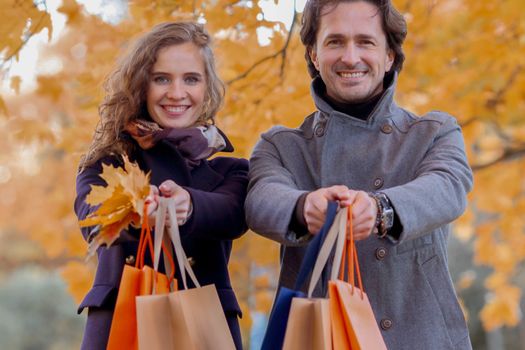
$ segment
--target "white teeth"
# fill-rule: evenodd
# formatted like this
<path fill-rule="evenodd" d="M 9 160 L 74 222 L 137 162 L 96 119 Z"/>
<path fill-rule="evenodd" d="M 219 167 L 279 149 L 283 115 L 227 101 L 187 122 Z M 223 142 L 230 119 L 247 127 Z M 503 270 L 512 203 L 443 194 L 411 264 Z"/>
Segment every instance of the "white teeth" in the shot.
<path fill-rule="evenodd" d="M 188 109 L 188 106 L 164 106 L 164 108 L 167 112 L 172 113 L 179 113 L 183 112 Z"/>
<path fill-rule="evenodd" d="M 363 72 L 354 72 L 352 73 L 343 72 L 339 73 L 341 77 L 346 78 L 358 78 L 363 76 L 366 74 Z"/>

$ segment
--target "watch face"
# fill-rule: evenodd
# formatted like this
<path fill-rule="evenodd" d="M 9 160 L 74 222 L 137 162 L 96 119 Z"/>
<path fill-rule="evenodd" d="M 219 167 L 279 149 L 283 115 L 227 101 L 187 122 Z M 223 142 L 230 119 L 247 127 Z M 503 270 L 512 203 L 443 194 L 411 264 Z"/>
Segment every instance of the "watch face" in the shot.
<path fill-rule="evenodd" d="M 394 216 L 393 208 L 392 208 L 388 199 L 385 194 L 381 193 L 378 196 L 381 203 L 382 208 L 381 219 L 383 225 L 387 230 L 391 228 L 393 226 Z"/>
<path fill-rule="evenodd" d="M 386 207 L 383 211 L 382 216 L 382 221 L 384 225 L 387 230 L 391 228 L 393 225 L 394 214 L 392 208 L 388 208 L 387 210 Z"/>

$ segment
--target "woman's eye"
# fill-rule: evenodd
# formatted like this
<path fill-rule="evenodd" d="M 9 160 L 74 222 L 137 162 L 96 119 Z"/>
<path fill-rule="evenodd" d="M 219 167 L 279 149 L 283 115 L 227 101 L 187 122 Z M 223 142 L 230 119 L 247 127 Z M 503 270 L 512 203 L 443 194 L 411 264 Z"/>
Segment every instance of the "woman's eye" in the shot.
<path fill-rule="evenodd" d="M 159 76 L 155 77 L 153 81 L 158 84 L 165 84 L 170 82 L 169 78 L 162 76 Z"/>
<path fill-rule="evenodd" d="M 195 84 L 199 82 L 200 80 L 200 78 L 195 76 L 190 76 L 185 78 L 185 82 L 188 84 Z"/>

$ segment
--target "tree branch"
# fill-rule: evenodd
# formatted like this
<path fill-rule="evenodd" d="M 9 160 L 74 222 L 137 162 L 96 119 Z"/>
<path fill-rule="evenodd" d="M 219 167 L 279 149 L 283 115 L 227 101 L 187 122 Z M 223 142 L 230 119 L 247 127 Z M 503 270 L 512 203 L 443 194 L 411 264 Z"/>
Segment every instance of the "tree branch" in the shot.
<path fill-rule="evenodd" d="M 194 21 L 196 21 L 198 19 L 197 8 L 197 0 L 193 0 L 192 8 L 192 12 Z"/>
<path fill-rule="evenodd" d="M 281 60 L 280 74 L 281 80 L 284 76 L 284 72 L 286 61 L 286 57 L 287 49 L 291 40 L 296 22 L 297 16 L 296 5 L 296 1 L 294 0 L 294 11 L 291 24 L 286 41 L 281 51 L 281 55 L 282 59 Z"/>
<path fill-rule="evenodd" d="M 226 82 L 227 85 L 230 85 L 237 81 L 242 79 L 246 77 L 259 66 L 265 62 L 276 58 L 281 56 L 281 60 L 280 75 L 282 77 L 284 73 L 286 54 L 293 32 L 297 16 L 297 12 L 295 9 L 295 0 L 294 2 L 294 12 L 291 26 L 289 31 L 287 37 L 286 41 L 282 48 L 276 52 L 257 61 L 250 67 L 247 70 L 236 77 Z"/>
<path fill-rule="evenodd" d="M 510 148 L 505 150 L 503 154 L 499 157 L 489 162 L 480 164 L 475 164 L 471 166 L 473 171 L 477 171 L 482 170 L 502 162 L 513 160 L 523 157 L 525 157 L 525 146 L 519 148 Z"/>
<path fill-rule="evenodd" d="M 473 117 L 469 119 L 460 123 L 459 124 L 461 128 L 464 128 L 471 125 L 473 123 L 480 120 L 476 117 Z"/>
<path fill-rule="evenodd" d="M 486 108 L 493 110 L 497 107 L 497 105 L 501 103 L 505 94 L 512 86 L 516 80 L 517 76 L 520 74 L 523 69 L 523 65 L 517 65 L 511 73 L 505 85 L 501 89 L 496 92 L 495 96 L 487 100 L 485 104 Z"/>

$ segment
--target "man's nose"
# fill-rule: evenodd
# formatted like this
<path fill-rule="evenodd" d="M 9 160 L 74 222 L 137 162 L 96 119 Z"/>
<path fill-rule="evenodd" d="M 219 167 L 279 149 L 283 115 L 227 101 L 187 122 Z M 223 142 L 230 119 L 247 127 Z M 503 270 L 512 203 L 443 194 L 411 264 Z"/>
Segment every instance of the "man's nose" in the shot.
<path fill-rule="evenodd" d="M 166 96 L 171 99 L 178 100 L 182 99 L 186 97 L 186 91 L 182 83 L 177 81 L 174 81 L 169 87 L 166 93 Z"/>
<path fill-rule="evenodd" d="M 360 61 L 360 57 L 358 48 L 352 43 L 348 43 L 345 47 L 345 49 L 341 58 L 341 61 L 346 64 L 351 66 L 359 62 Z"/>

